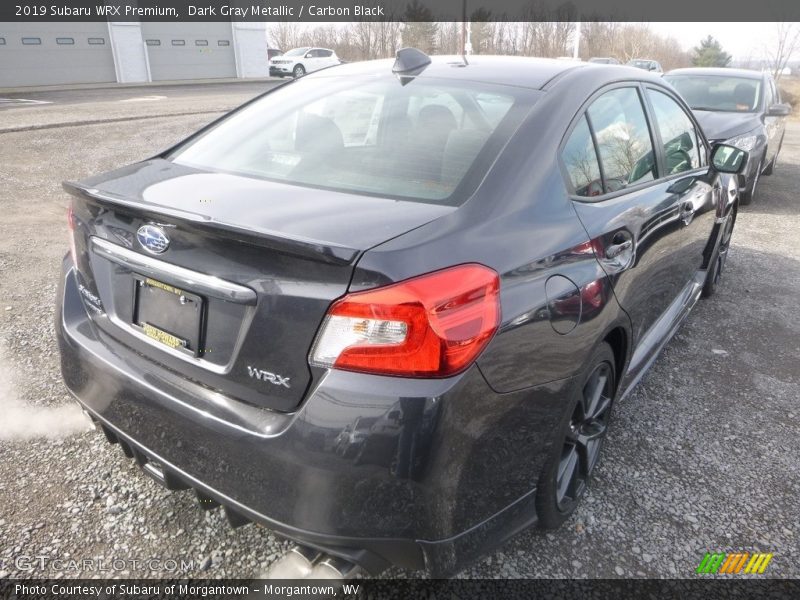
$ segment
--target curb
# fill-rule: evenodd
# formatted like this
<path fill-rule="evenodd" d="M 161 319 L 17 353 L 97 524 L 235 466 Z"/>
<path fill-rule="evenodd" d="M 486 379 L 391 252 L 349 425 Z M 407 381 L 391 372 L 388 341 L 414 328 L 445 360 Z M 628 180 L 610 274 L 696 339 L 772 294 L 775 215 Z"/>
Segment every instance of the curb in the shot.
<path fill-rule="evenodd" d="M 275 77 L 268 77 L 264 78 L 235 78 L 188 80 L 172 80 L 153 82 L 116 83 L 72 84 L 45 86 L 16 87 L 8 88 L 0 88 L 0 96 L 7 95 L 20 95 L 36 93 L 95 90 L 136 89 L 136 88 L 149 89 L 164 87 L 197 86 L 207 85 L 212 86 L 219 85 L 265 83 L 278 82 L 282 79 Z"/>
<path fill-rule="evenodd" d="M 226 112 L 231 109 L 221 109 L 219 110 L 211 110 L 182 112 L 153 115 L 148 115 L 121 117 L 101 119 L 59 122 L 47 124 L 33 125 L 25 125 L 13 127 L 0 127 L 0 134 L 60 128 L 92 125 L 140 120 L 208 114 L 221 114 Z"/>

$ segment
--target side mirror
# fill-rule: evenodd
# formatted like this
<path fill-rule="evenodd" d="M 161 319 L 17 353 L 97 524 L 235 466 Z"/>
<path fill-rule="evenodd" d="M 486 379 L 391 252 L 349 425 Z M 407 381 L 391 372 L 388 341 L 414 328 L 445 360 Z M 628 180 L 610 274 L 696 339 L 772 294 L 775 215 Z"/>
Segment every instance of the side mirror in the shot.
<path fill-rule="evenodd" d="M 650 64 L 649 69 L 649 71 L 657 71 L 657 69 L 656 65 L 652 64 Z"/>
<path fill-rule="evenodd" d="M 769 107 L 767 111 L 767 116 L 771 116 L 782 117 L 788 116 L 791 112 L 791 105 L 784 103 L 782 104 L 774 104 Z"/>
<path fill-rule="evenodd" d="M 312 56 L 311 52 L 310 52 L 306 54 L 304 58 L 312 58 Z"/>
<path fill-rule="evenodd" d="M 746 165 L 748 156 L 747 152 L 736 147 L 720 143 L 713 146 L 711 153 L 711 163 L 714 169 L 721 173 L 739 174 L 743 171 Z"/>

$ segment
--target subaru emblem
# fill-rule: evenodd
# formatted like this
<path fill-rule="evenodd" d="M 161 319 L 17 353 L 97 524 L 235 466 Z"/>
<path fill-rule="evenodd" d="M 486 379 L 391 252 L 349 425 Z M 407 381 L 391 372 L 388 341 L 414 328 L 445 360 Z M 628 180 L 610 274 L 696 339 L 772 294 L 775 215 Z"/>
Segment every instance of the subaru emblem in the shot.
<path fill-rule="evenodd" d="M 170 241 L 162 229 L 157 226 L 148 224 L 140 227 L 137 232 L 137 238 L 141 246 L 148 252 L 155 254 L 160 254 L 166 251 L 169 246 Z"/>

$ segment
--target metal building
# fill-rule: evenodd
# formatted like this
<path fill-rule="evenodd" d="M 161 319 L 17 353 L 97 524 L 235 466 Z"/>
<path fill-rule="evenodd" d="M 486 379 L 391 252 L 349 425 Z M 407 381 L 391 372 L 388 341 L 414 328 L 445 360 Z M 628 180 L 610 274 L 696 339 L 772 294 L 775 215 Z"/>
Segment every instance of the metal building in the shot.
<path fill-rule="evenodd" d="M 173 80 L 268 76 L 267 48 L 264 23 L 214 22 L 201 23 L 127 22 L 46 23 L 27 22 L 23 23 L 0 23 L 0 88 L 110 82 L 128 83 Z"/>

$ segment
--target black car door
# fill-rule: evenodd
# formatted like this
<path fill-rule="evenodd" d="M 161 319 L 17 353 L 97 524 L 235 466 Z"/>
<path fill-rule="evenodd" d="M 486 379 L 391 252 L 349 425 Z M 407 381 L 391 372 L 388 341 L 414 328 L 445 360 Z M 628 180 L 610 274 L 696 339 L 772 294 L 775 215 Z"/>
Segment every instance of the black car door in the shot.
<path fill-rule="evenodd" d="M 663 331 L 675 312 L 695 299 L 699 293 L 697 272 L 702 267 L 704 246 L 698 242 L 710 237 L 714 222 L 714 199 L 707 161 L 705 146 L 686 110 L 664 89 L 653 90 L 632 81 L 602 90 L 593 97 L 585 111 L 575 122 L 562 151 L 562 161 L 573 185 L 573 204 L 593 244 L 596 255 L 612 281 L 616 297 L 631 320 L 634 347 L 648 337 L 651 346 L 669 330 Z"/>

